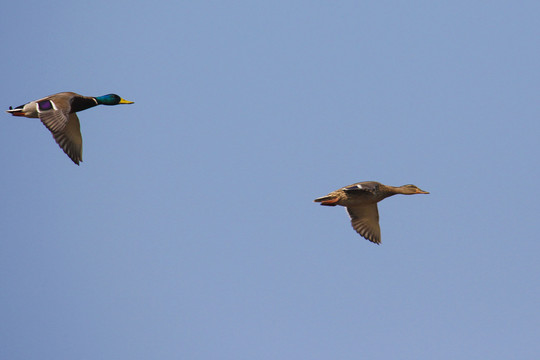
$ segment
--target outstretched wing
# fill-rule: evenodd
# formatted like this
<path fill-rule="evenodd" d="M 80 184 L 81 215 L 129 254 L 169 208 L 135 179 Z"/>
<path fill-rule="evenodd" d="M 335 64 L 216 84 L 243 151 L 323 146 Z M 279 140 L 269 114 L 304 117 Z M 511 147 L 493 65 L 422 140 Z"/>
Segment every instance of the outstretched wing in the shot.
<path fill-rule="evenodd" d="M 369 204 L 365 205 L 351 206 L 347 207 L 347 211 L 350 217 L 352 226 L 361 236 L 370 241 L 377 244 L 381 244 L 381 235 L 379 223 L 379 217 L 377 204 Z"/>
<path fill-rule="evenodd" d="M 66 125 L 62 131 L 52 132 L 53 137 L 57 143 L 62 149 L 72 160 L 75 164 L 79 165 L 79 162 L 82 161 L 82 136 L 80 130 L 80 125 L 79 120 L 75 112 L 69 115 L 68 121 Z"/>
<path fill-rule="evenodd" d="M 58 132 L 63 130 L 67 124 L 69 116 L 70 109 L 70 105 L 61 104 L 57 104 L 51 99 L 46 98 L 37 102 L 37 108 L 38 116 L 44 125 L 53 133 Z"/>
<path fill-rule="evenodd" d="M 80 125 L 78 117 L 75 113 L 70 113 L 71 105 L 69 97 L 57 97 L 53 99 L 47 98 L 37 101 L 37 110 L 39 118 L 42 122 L 52 134 L 54 139 L 61 148 L 75 164 L 79 165 L 79 162 L 82 161 L 82 137 L 80 131 Z"/>

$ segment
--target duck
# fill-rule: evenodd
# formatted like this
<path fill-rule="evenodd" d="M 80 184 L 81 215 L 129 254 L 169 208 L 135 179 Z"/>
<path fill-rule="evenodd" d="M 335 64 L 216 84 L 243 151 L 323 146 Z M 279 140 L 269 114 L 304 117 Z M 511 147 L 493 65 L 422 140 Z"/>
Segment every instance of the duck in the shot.
<path fill-rule="evenodd" d="M 134 102 L 126 100 L 115 94 L 110 94 L 94 97 L 85 96 L 72 92 L 62 92 L 32 101 L 14 108 L 10 106 L 7 112 L 15 116 L 31 118 L 39 118 L 51 133 L 56 142 L 69 158 L 77 165 L 82 161 L 82 138 L 79 120 L 76 113 L 98 105 L 106 105 L 133 104 Z"/>
<path fill-rule="evenodd" d="M 314 201 L 324 206 L 345 206 L 351 221 L 351 225 L 358 234 L 370 242 L 381 245 L 381 232 L 379 224 L 379 216 L 377 203 L 388 197 L 398 194 L 408 195 L 421 194 L 429 194 L 429 192 L 422 190 L 415 185 L 409 184 L 396 187 L 387 185 L 374 181 L 365 181 L 346 186 L 332 192 L 327 195 L 315 199 Z"/>

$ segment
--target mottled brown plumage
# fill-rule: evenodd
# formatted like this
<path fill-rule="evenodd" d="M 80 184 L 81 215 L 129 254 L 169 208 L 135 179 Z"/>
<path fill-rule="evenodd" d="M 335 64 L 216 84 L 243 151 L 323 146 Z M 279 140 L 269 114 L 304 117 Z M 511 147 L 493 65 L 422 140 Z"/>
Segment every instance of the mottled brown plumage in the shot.
<path fill-rule="evenodd" d="M 373 181 L 366 181 L 357 183 L 344 187 L 332 192 L 325 196 L 313 200 L 327 206 L 333 206 L 340 205 L 346 207 L 348 213 L 351 219 L 351 223 L 353 227 L 361 236 L 370 241 L 377 244 L 381 244 L 381 236 L 379 222 L 379 217 L 377 203 L 386 198 L 398 194 L 410 195 L 415 194 L 429 194 L 429 192 L 420 189 L 414 185 L 406 185 L 395 187 L 386 185 Z"/>

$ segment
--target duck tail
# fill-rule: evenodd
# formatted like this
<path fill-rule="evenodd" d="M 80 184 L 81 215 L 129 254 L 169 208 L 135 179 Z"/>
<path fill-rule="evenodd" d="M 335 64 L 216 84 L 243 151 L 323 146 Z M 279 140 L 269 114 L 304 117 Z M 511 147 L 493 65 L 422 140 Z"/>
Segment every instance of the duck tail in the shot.
<path fill-rule="evenodd" d="M 15 116 L 25 116 L 23 110 L 22 106 L 14 109 L 10 106 L 9 110 L 6 110 L 6 112 L 11 114 Z"/>
<path fill-rule="evenodd" d="M 314 200 L 314 202 L 318 202 L 322 204 L 320 205 L 330 206 L 334 206 L 338 205 L 339 198 L 335 196 L 329 195 L 321 197 L 320 197 Z"/>

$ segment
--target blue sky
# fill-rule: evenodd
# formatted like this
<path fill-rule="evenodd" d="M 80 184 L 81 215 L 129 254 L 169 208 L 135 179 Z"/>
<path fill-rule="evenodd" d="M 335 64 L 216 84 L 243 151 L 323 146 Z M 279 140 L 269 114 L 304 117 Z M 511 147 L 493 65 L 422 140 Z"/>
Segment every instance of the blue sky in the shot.
<path fill-rule="evenodd" d="M 125 1 L 99 2 L 13 2 L 4 4 L 0 35 L 3 45 L 1 103 L 3 109 L 61 91 L 74 91 L 91 97 L 115 92 L 135 105 L 93 108 L 79 114 L 84 142 L 83 163 L 78 168 L 64 155 L 40 121 L 3 115 L 0 127 L 2 205 L 0 209 L 0 359 L 454 359 L 459 358 L 536 359 L 540 351 L 539 281 L 538 162 L 540 68 L 538 2 L 326 1 L 177 1 L 140 4 Z M 390 185 L 416 184 L 431 195 L 393 197 L 380 203 L 382 246 L 371 244 L 353 232 L 344 208 L 321 207 L 312 200 L 342 186 L 371 179 Z"/>

